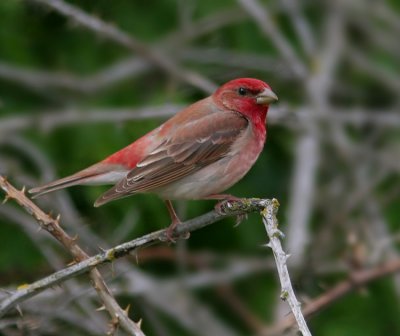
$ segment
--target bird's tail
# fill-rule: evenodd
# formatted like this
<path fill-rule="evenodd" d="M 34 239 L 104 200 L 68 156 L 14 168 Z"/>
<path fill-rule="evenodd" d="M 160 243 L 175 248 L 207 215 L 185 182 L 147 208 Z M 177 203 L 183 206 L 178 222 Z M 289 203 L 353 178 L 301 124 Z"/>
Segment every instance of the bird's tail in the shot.
<path fill-rule="evenodd" d="M 95 175 L 86 175 L 84 176 L 75 174 L 70 176 L 69 176 L 54 181 L 38 187 L 33 188 L 29 190 L 29 193 L 33 195 L 32 198 L 35 198 L 53 191 L 81 184 L 85 184 L 85 180 Z"/>
<path fill-rule="evenodd" d="M 29 193 L 33 195 L 32 198 L 35 198 L 41 196 L 50 192 L 58 190 L 77 185 L 94 184 L 105 184 L 114 183 L 125 176 L 127 171 L 121 168 L 119 172 L 118 168 L 113 165 L 98 163 L 74 174 L 54 181 L 41 186 L 30 189 Z"/>

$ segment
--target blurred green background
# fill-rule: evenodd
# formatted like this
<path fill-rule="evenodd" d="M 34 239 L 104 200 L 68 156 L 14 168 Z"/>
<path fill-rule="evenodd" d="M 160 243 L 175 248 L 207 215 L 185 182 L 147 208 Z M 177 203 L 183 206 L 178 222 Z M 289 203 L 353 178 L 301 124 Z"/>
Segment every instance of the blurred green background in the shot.
<path fill-rule="evenodd" d="M 400 4 L 396 1 L 258 1 L 254 0 L 224 1 L 197 0 L 155 1 L 95 1 L 5 0 L 0 2 L 0 171 L 17 187 L 34 186 L 75 172 L 100 160 L 151 130 L 181 108 L 210 94 L 216 86 L 236 77 L 254 77 L 268 82 L 279 97 L 279 103 L 270 108 L 266 147 L 253 169 L 229 192 L 242 197 L 278 198 L 281 205 L 279 219 L 286 236 L 283 242 L 290 255 L 289 264 L 295 290 L 304 307 L 355 272 L 398 261 L 400 181 L 399 111 L 400 73 Z M 287 304 L 279 301 L 280 290 L 270 251 L 262 246 L 268 240 L 260 218 L 254 213 L 238 227 L 229 219 L 193 233 L 187 241 L 147 248 L 101 269 L 122 307 L 131 304 L 130 316 L 135 320 L 143 318 L 143 331 L 148 335 L 265 335 L 288 314 Z M 63 227 L 72 235 L 78 234 L 82 248 L 91 254 L 166 226 L 170 220 L 162 201 L 152 195 L 138 195 L 98 208 L 92 208 L 93 202 L 106 187 L 76 187 L 40 198 L 36 202 L 47 211 L 61 215 Z M 108 330 L 106 313 L 94 311 L 100 304 L 84 275 L 21 304 L 23 316 L 14 310 L 0 321 L 0 335 L 101 335 Z M 345 297 L 334 301 L 309 319 L 309 325 L 314 335 L 400 335 L 400 276 L 391 274 L 352 291 Z M 65 266 L 71 259 L 46 232 L 37 231 L 37 223 L 12 202 L 0 206 L 0 287 L 8 291 L 20 284 L 37 280 Z M 211 210 L 215 202 L 193 201 L 176 203 L 182 218 L 192 218 Z"/>

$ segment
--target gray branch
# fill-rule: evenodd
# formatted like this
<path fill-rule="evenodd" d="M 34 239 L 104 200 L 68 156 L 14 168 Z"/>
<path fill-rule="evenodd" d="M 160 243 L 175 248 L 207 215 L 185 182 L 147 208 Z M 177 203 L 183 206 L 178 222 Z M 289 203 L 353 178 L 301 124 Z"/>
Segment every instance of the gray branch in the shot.
<path fill-rule="evenodd" d="M 28 0 L 37 3 L 51 9 L 73 21 L 77 25 L 96 33 L 105 38 L 138 54 L 145 59 L 149 61 L 172 76 L 190 84 L 208 93 L 215 91 L 216 85 L 208 79 L 195 72 L 181 68 L 169 57 L 159 50 L 154 49 L 130 35 L 119 29 L 111 24 L 107 23 L 96 17 L 88 14 L 79 8 L 72 5 L 61 0 Z"/>
<path fill-rule="evenodd" d="M 21 286 L 12 294 L 0 302 L 0 317 L 19 303 L 38 294 L 48 288 L 52 287 L 80 274 L 89 272 L 98 265 L 115 260 L 130 253 L 138 248 L 166 240 L 166 233 L 167 229 L 156 231 L 141 237 L 106 250 L 96 255 L 57 272 L 47 277 L 30 284 Z M 255 199 L 244 199 L 240 202 L 228 202 L 223 205 L 224 213 L 220 213 L 213 211 L 183 223 L 177 227 L 174 233 L 177 237 L 217 222 L 224 218 L 262 210 L 265 200 Z"/>
<path fill-rule="evenodd" d="M 278 222 L 276 216 L 279 205 L 278 200 L 274 199 L 272 201 L 268 200 L 265 201 L 266 207 L 261 212 L 263 220 L 270 242 L 266 245 L 272 249 L 276 263 L 282 290 L 281 291 L 281 299 L 288 302 L 296 321 L 303 336 L 311 336 L 311 335 L 301 310 L 301 306 L 296 297 L 292 287 L 287 265 L 287 260 L 289 256 L 283 251 L 280 239 L 284 234 L 278 229 Z"/>

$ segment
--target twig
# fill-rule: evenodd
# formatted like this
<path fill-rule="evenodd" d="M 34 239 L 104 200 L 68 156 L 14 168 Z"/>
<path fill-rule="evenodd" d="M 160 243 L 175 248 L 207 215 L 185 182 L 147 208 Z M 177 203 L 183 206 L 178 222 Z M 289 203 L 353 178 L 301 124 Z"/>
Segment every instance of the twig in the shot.
<path fill-rule="evenodd" d="M 263 322 L 254 314 L 250 310 L 245 304 L 241 298 L 237 295 L 231 286 L 227 284 L 224 284 L 217 287 L 216 290 L 217 295 L 224 300 L 225 304 L 240 320 L 244 322 L 253 333 L 257 335 L 264 330 L 265 326 Z"/>
<path fill-rule="evenodd" d="M 306 18 L 301 11 L 300 2 L 293 0 L 285 0 L 281 2 L 286 9 L 293 23 L 296 32 L 308 57 L 311 59 L 314 57 L 316 49 L 316 44 L 314 35 L 313 35 L 311 26 Z"/>
<path fill-rule="evenodd" d="M 287 260 L 289 256 L 283 251 L 280 240 L 283 234 L 278 228 L 278 222 L 276 216 L 279 205 L 278 200 L 274 199 L 265 205 L 266 206 L 261 213 L 268 236 L 270 240 L 267 246 L 271 248 L 273 252 L 281 285 L 281 299 L 288 302 L 301 332 L 303 336 L 311 336 L 311 334 L 301 311 L 300 304 L 297 299 L 293 290 L 287 266 Z"/>
<path fill-rule="evenodd" d="M 34 127 L 46 131 L 51 131 L 58 128 L 78 124 L 115 123 L 152 118 L 164 118 L 169 117 L 181 109 L 184 105 L 174 104 L 165 104 L 162 106 L 148 106 L 141 108 L 86 109 L 76 108 L 43 111 L 27 111 L 17 116 L 13 116 L 5 117 L 0 120 L 0 134 L 4 134 L 7 132 L 13 133 L 29 129 Z M 315 112 L 306 106 L 293 109 L 283 105 L 272 106 L 269 117 L 269 124 L 276 124 L 289 125 L 294 122 L 297 130 L 310 122 L 317 121 L 323 123 L 339 124 L 348 125 L 361 126 L 370 124 L 376 127 L 395 128 L 400 127 L 400 114 L 394 109 L 370 109 L 352 108 L 346 109 L 340 108 L 332 109 L 329 114 Z"/>
<path fill-rule="evenodd" d="M 159 50 L 153 49 L 132 36 L 122 31 L 116 27 L 97 18 L 88 14 L 79 8 L 61 0 L 28 0 L 32 2 L 38 3 L 57 12 L 73 21 L 77 25 L 94 32 L 111 41 L 139 54 L 140 56 L 154 64 L 158 67 L 171 75 L 200 89 L 209 93 L 215 90 L 216 85 L 208 79 L 195 72 L 180 68 L 173 60 Z"/>
<path fill-rule="evenodd" d="M 122 81 L 136 76 L 153 68 L 154 64 L 143 58 L 135 56 L 130 56 L 105 67 L 94 74 L 86 76 L 82 76 L 75 74 L 61 72 L 32 70 L 22 67 L 3 62 L 0 62 L 0 78 L 16 83 L 50 98 L 49 89 L 54 95 L 54 90 L 58 90 L 62 89 L 81 94 L 93 94 L 117 84 Z M 184 51 L 185 49 L 181 47 L 184 43 L 197 38 L 226 26 L 242 21 L 246 16 L 244 13 L 236 8 L 231 9 L 224 9 L 201 18 L 193 24 L 190 32 L 179 30 L 174 31 L 155 43 L 152 47 L 156 48 L 172 50 L 174 54 L 181 59 L 181 55 L 177 54 L 178 49 Z"/>
<path fill-rule="evenodd" d="M 15 199 L 28 213 L 32 214 L 42 227 L 52 234 L 53 236 L 69 249 L 79 262 L 32 284 L 23 286 L 9 297 L 1 302 L 0 307 L 0 316 L 4 314 L 18 303 L 37 294 L 47 288 L 51 287 L 75 276 L 89 271 L 102 263 L 109 262 L 126 255 L 138 248 L 158 241 L 162 241 L 166 239 L 166 229 L 153 232 L 144 236 L 109 249 L 95 256 L 83 258 L 79 257 L 82 252 L 77 244 L 76 240 L 68 236 L 58 225 L 59 217 L 55 220 L 45 214 L 31 201 L 20 191 L 17 190 L 0 175 L 0 188 L 6 192 L 6 199 L 11 198 Z M 212 211 L 206 214 L 183 223 L 176 228 L 175 233 L 178 236 L 198 229 L 216 222 L 226 217 L 256 211 L 260 211 L 266 201 L 258 199 L 245 199 L 239 202 L 225 204 L 224 209 L 224 213 L 219 213 Z"/>
<path fill-rule="evenodd" d="M 94 267 L 106 262 L 110 262 L 125 255 L 138 248 L 155 242 L 165 240 L 167 229 L 157 231 L 107 250 L 93 257 L 89 257 L 77 244 L 75 239 L 68 236 L 59 226 L 59 216 L 55 219 L 47 215 L 25 196 L 23 191 L 17 190 L 0 175 L 0 187 L 6 194 L 6 200 L 11 198 L 16 200 L 21 206 L 37 220 L 41 227 L 50 233 L 69 250 L 76 260 L 80 262 L 33 283 L 20 286 L 18 290 L 0 302 L 0 317 L 19 303 L 37 294 L 46 289 L 69 279 L 77 275 L 90 271 L 95 288 L 113 317 L 113 322 L 116 321 L 124 326 L 125 330 L 134 335 L 142 335 L 140 328 L 127 318 L 127 314 L 120 308 L 106 286 L 99 272 Z M 206 214 L 183 223 L 177 227 L 174 233 L 180 236 L 216 222 L 226 217 L 262 210 L 263 220 L 270 238 L 270 245 L 273 250 L 282 285 L 282 298 L 287 298 L 295 316 L 299 316 L 299 305 L 292 289 L 286 265 L 287 255 L 282 251 L 277 232 L 277 221 L 275 216 L 278 206 L 277 200 L 243 199 L 245 200 L 223 203 L 222 212 L 212 211 Z M 311 335 L 306 333 L 300 317 L 298 323 L 303 335 Z M 135 325 L 134 330 L 130 324 Z"/>
<path fill-rule="evenodd" d="M 135 109 L 130 108 L 124 109 L 104 109 L 88 110 L 84 111 L 79 108 L 75 109 L 70 108 L 65 110 L 43 112 L 38 115 L 36 113 L 28 112 L 24 115 L 5 118 L 0 122 L 0 133 L 16 131 L 34 127 L 47 131 L 63 126 L 88 123 L 117 122 L 132 120 L 137 120 L 161 117 L 170 117 L 183 107 L 177 104 L 166 104 L 162 106 L 151 106 Z"/>
<path fill-rule="evenodd" d="M 375 62 L 368 57 L 363 51 L 360 51 L 353 47 L 351 47 L 346 49 L 346 53 L 349 59 L 355 66 L 359 68 L 363 71 L 367 73 L 386 87 L 391 90 L 395 93 L 398 93 L 400 89 L 400 81 L 398 73 L 389 68 L 385 68 L 383 64 L 379 64 L 379 62 Z"/>
<path fill-rule="evenodd" d="M 400 271 L 400 258 L 393 260 L 369 269 L 362 270 L 351 273 L 348 278 L 340 282 L 335 286 L 308 303 L 303 310 L 304 317 L 308 317 L 324 309 L 351 292 L 355 289 L 363 286 L 371 282 L 386 276 Z M 264 336 L 271 335 L 281 335 L 284 331 L 292 326 L 295 322 L 293 315 L 289 315 L 278 323 L 268 328 L 263 334 Z"/>
<path fill-rule="evenodd" d="M 316 190 L 316 185 L 315 178 L 320 160 L 320 154 L 318 138 L 311 133 L 305 133 L 297 138 L 295 154 L 295 165 L 291 185 L 291 193 L 288 208 L 288 239 L 285 246 L 287 250 L 294 253 L 293 257 L 290 261 L 290 265 L 299 268 L 303 265 L 306 254 L 306 248 L 309 243 L 311 234 L 309 226 Z"/>
<path fill-rule="evenodd" d="M 4 177 L 0 175 L 0 187 L 6 194 L 5 201 L 9 199 L 14 199 L 30 214 L 34 217 L 41 227 L 51 234 L 55 238 L 73 255 L 76 261 L 88 260 L 89 256 L 81 249 L 77 243 L 77 237 L 71 237 L 59 226 L 60 216 L 55 219 L 46 214 L 29 199 L 24 195 L 24 189 L 20 191 L 14 188 Z M 117 321 L 125 330 L 129 335 L 140 336 L 144 335 L 136 323 L 129 319 L 127 313 L 118 305 L 104 281 L 100 273 L 97 269 L 90 269 L 90 277 L 97 292 L 111 316 L 113 321 Z M 32 295 L 33 288 L 27 285 L 16 291 L 18 295 L 20 291 L 28 288 L 28 297 Z M 9 309 L 14 305 L 8 306 L 6 305 L 3 314 Z M 6 303 L 7 299 L 0 304 L 0 308 Z M 1 313 L 2 309 L 0 309 L 0 317 Z"/>
<path fill-rule="evenodd" d="M 295 75 L 300 78 L 304 78 L 307 74 L 307 70 L 302 61 L 297 55 L 286 37 L 281 32 L 275 24 L 273 19 L 270 15 L 265 6 L 263 6 L 256 0 L 238 0 L 238 2 L 242 7 L 254 20 L 260 28 L 263 33 L 274 43 L 276 47 L 285 59 L 287 64 L 292 70 Z"/>

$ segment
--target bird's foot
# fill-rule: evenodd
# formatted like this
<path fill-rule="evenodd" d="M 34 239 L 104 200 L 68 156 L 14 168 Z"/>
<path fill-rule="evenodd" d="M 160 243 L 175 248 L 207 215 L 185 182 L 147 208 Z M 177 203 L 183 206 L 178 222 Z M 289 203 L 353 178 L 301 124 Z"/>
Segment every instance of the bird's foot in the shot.
<path fill-rule="evenodd" d="M 181 224 L 181 222 L 174 209 L 171 201 L 169 200 L 165 200 L 166 205 L 171 218 L 171 223 L 169 227 L 167 229 L 164 237 L 161 238 L 161 240 L 173 243 L 177 242 L 176 241 L 176 239 L 188 239 L 190 236 L 190 232 L 187 232 L 180 235 L 176 235 L 174 231 L 179 224 Z"/>
<path fill-rule="evenodd" d="M 176 227 L 180 224 L 181 224 L 181 222 L 178 218 L 177 220 L 173 220 L 169 227 L 166 229 L 165 234 L 160 240 L 172 243 L 176 243 L 176 240 L 179 239 L 188 239 L 190 236 L 190 232 L 188 232 L 178 235 L 175 232 Z"/>
<path fill-rule="evenodd" d="M 207 199 L 211 199 L 220 200 L 216 205 L 215 203 L 214 209 L 217 213 L 221 214 L 225 214 L 225 210 L 224 209 L 227 205 L 229 208 L 229 203 L 241 201 L 241 198 L 228 194 L 219 194 L 215 195 L 210 195 L 205 198 Z"/>
<path fill-rule="evenodd" d="M 232 195 L 228 194 L 218 194 L 216 195 L 210 195 L 206 198 L 209 199 L 215 199 L 220 200 L 214 207 L 215 211 L 220 214 L 225 214 L 225 211 L 226 207 L 230 208 L 230 203 L 242 201 L 242 199 Z M 247 214 L 241 214 L 236 216 L 236 220 L 235 227 L 239 225 L 243 220 L 247 218 Z"/>

